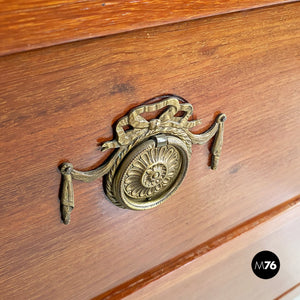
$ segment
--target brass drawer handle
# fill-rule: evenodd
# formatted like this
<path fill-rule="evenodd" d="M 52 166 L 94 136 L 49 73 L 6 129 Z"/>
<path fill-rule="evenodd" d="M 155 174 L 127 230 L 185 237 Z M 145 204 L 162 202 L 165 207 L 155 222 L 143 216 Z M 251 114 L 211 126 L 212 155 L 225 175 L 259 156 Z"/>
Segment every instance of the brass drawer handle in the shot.
<path fill-rule="evenodd" d="M 219 114 L 210 128 L 201 134 L 193 134 L 189 130 L 202 122 L 199 120 L 188 120 L 192 115 L 194 107 L 180 97 L 171 95 L 160 97 L 159 102 L 139 106 L 133 109 L 126 115 L 117 121 L 115 132 L 116 139 L 104 143 L 101 150 L 116 149 L 110 158 L 104 163 L 94 170 L 83 172 L 74 169 L 71 163 L 63 163 L 60 169 L 62 176 L 61 203 L 62 219 L 65 224 L 70 223 L 70 214 L 74 206 L 74 195 L 72 183 L 72 179 L 89 182 L 105 175 L 104 186 L 105 192 L 110 201 L 118 207 L 136 210 L 144 210 L 157 206 L 169 197 L 180 185 L 186 173 L 192 150 L 192 144 L 204 144 L 214 137 L 214 142 L 211 151 L 212 155 L 211 168 L 216 170 L 218 163 L 223 142 L 224 122 L 226 118 L 225 114 Z M 149 121 L 140 114 L 147 112 L 154 112 L 164 109 L 160 116 Z M 181 117 L 176 116 L 178 112 L 184 112 Z M 131 128 L 124 130 L 126 126 Z"/>

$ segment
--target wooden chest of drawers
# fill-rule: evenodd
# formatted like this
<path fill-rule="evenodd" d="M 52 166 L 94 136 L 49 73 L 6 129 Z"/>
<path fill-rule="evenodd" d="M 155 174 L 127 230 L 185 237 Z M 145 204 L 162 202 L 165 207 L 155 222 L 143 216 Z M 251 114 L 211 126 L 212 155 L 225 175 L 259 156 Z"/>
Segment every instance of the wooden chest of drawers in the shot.
<path fill-rule="evenodd" d="M 0 105 L 1 185 L 1 261 L 0 286 L 3 299 L 65 299 L 118 298 L 130 295 L 135 299 L 148 298 L 158 299 L 209 298 L 214 288 L 230 286 L 228 281 L 217 281 L 201 294 L 201 283 L 206 273 L 199 266 L 203 263 L 210 267 L 207 278 L 211 280 L 222 266 L 226 267 L 232 261 L 223 257 L 219 266 L 215 262 L 218 251 L 224 247 L 228 255 L 237 253 L 236 244 L 247 249 L 272 248 L 283 253 L 294 253 L 291 248 L 300 250 L 296 226 L 299 222 L 300 160 L 300 58 L 300 4 L 295 3 L 200 18 L 224 12 L 221 7 L 196 13 L 196 7 L 178 12 L 176 19 L 169 16 L 162 22 L 154 13 L 153 22 L 128 24 L 120 17 L 119 27 L 113 23 L 103 29 L 103 35 L 143 27 L 147 28 L 59 45 L 53 44 L 90 37 L 82 26 L 77 32 L 70 24 L 59 38 L 49 30 L 48 44 L 44 36 L 39 39 L 36 34 L 25 35 L 17 41 L 19 31 L 10 28 L 15 39 L 5 38 L 0 59 L 1 81 Z M 215 115 L 224 111 L 227 116 L 222 154 L 218 170 L 210 171 L 208 157 L 209 146 L 194 146 L 190 165 L 185 180 L 176 193 L 162 205 L 154 209 L 140 212 L 120 209 L 107 201 L 100 180 L 92 183 L 75 182 L 76 207 L 72 213 L 72 221 L 67 227 L 61 221 L 58 195 L 60 182 L 59 164 L 69 160 L 80 170 L 97 166 L 107 158 L 109 154 L 99 152 L 98 144 L 112 138 L 112 124 L 130 110 L 149 99 L 164 94 L 176 94 L 188 100 L 194 106 L 194 118 L 202 118 L 202 125 L 193 130 L 199 132 L 208 128 Z M 286 274 L 267 286 L 277 286 L 275 295 L 266 293 L 266 286 L 260 283 L 257 295 L 267 297 L 278 296 L 300 282 L 299 276 L 288 261 L 282 267 Z M 244 264 L 235 269 L 243 285 L 247 285 L 248 275 L 243 278 Z M 179 17 L 183 20 L 195 18 L 200 19 L 150 28 L 146 26 L 175 22 Z M 238 251 L 239 259 L 251 260 L 255 253 Z M 266 243 L 256 243 L 254 232 L 266 227 L 260 239 Z M 251 0 L 245 7 L 233 6 L 228 11 L 257 7 Z M 287 244 L 285 248 L 277 241 L 290 231 L 292 238 L 284 240 Z M 196 270 L 199 274 L 186 286 L 184 279 Z M 186 264 L 192 261 L 195 268 L 187 268 Z M 250 237 L 233 239 L 243 233 Z M 183 5 L 183 1 L 175 1 L 174 5 Z M 261 1 L 260 6 L 273 3 Z M 154 281 L 144 290 L 136 291 Z M 172 272 L 181 266 L 180 273 Z M 250 297 L 250 293 L 236 297 Z M 91 22 L 102 23 L 91 17 Z M 290 227 L 284 223 L 293 220 Z M 140 5 L 144 1 L 132 1 Z M 35 28 L 37 21 L 29 25 Z M 299 256 L 294 258 L 299 264 Z"/>

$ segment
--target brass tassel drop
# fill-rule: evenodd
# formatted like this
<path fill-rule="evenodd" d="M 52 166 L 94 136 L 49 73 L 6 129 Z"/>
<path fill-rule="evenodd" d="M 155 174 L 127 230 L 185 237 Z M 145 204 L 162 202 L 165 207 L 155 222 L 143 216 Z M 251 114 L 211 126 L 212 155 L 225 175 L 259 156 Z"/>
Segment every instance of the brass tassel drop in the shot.
<path fill-rule="evenodd" d="M 223 143 L 224 123 L 226 119 L 226 115 L 224 114 L 220 114 L 217 118 L 218 127 L 218 131 L 216 133 L 213 144 L 211 150 L 212 155 L 211 162 L 211 169 L 215 170 L 217 168 L 221 152 Z"/>
<path fill-rule="evenodd" d="M 62 180 L 62 186 L 60 198 L 61 202 L 61 209 L 62 219 L 65 225 L 69 224 L 70 220 L 71 211 L 73 210 L 74 206 L 74 194 L 72 180 L 72 176 L 71 171 L 72 173 L 73 168 L 72 164 L 68 163 L 64 163 L 61 168 Z"/>

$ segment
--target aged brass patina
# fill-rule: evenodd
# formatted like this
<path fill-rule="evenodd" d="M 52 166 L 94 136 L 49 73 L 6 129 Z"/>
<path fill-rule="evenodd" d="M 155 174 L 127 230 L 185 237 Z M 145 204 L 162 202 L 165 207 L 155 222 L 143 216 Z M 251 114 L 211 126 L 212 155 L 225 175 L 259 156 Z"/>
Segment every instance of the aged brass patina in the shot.
<path fill-rule="evenodd" d="M 63 163 L 60 169 L 62 176 L 61 203 L 62 219 L 65 224 L 70 223 L 70 215 L 74 205 L 74 195 L 72 183 L 72 179 L 89 182 L 105 175 L 104 182 L 105 192 L 110 201 L 118 207 L 136 210 L 144 210 L 157 206 L 174 193 L 181 183 L 186 173 L 192 150 L 192 144 L 204 144 L 215 136 L 211 151 L 212 155 L 211 168 L 216 170 L 218 163 L 223 142 L 224 122 L 226 118 L 225 114 L 219 114 L 210 128 L 201 134 L 194 134 L 190 132 L 191 128 L 201 123 L 201 120 L 189 120 L 193 112 L 193 107 L 179 96 L 168 95 L 160 98 L 159 102 L 140 106 L 133 109 L 117 122 L 115 132 L 116 139 L 104 143 L 101 150 L 115 149 L 114 153 L 104 164 L 93 170 L 84 172 L 75 170 L 71 163 Z M 154 112 L 162 109 L 160 116 L 149 121 L 140 114 L 147 112 Z M 180 112 L 184 114 L 179 117 L 175 115 Z"/>

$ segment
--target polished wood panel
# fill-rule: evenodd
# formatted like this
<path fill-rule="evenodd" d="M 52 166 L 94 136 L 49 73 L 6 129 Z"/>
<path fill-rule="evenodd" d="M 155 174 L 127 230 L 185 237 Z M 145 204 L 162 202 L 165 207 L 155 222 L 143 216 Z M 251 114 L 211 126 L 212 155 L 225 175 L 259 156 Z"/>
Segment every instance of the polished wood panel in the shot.
<path fill-rule="evenodd" d="M 299 238 L 300 230 L 300 205 L 297 206 L 274 218 L 256 227 L 252 230 L 227 243 L 179 269 L 156 281 L 124 299 L 140 299 L 177 299 L 214 299 L 218 300 L 231 299 L 243 299 L 247 300 L 258 299 L 273 299 L 281 294 L 292 286 L 298 283 L 300 271 L 300 242 Z M 255 254 L 264 250 L 268 250 L 273 252 L 279 257 L 280 263 L 280 269 L 277 275 L 271 279 L 267 280 L 261 279 L 255 276 L 251 268 L 251 262 Z M 286 299 L 295 299 L 288 296 L 289 292 Z M 294 289 L 294 295 L 297 291 Z"/>
<path fill-rule="evenodd" d="M 4 298 L 89 299 L 105 292 L 159 264 L 164 262 L 253 217 L 299 194 L 300 157 L 299 153 L 300 137 L 297 133 L 300 127 L 299 110 L 300 74 L 299 48 L 300 34 L 300 4 L 287 5 L 221 16 L 58 46 L 2 57 L 0 61 L 1 90 L 0 95 L 1 194 L 0 227 L 1 244 L 0 269 L 1 294 Z M 224 145 L 218 171 L 208 169 L 208 146 L 195 146 L 186 179 L 173 197 L 156 209 L 140 212 L 119 209 L 105 200 L 100 181 L 92 183 L 74 182 L 76 204 L 70 225 L 64 226 L 60 220 L 58 193 L 60 177 L 57 167 L 62 161 L 70 160 L 78 170 L 96 165 L 106 157 L 98 151 L 97 144 L 112 137 L 111 125 L 129 109 L 153 97 L 165 93 L 177 94 L 189 100 L 194 106 L 195 116 L 203 120 L 203 128 L 207 128 L 217 111 L 224 111 L 228 116 L 225 126 Z"/>
<path fill-rule="evenodd" d="M 300 291 L 300 282 L 288 290 L 286 291 L 278 297 L 273 300 L 297 300 L 297 296 L 299 299 Z"/>
<path fill-rule="evenodd" d="M 156 281 L 158 281 L 153 285 L 157 286 L 157 294 L 161 293 L 165 288 L 170 276 L 162 277 L 173 272 L 175 275 L 174 285 L 181 284 L 180 279 L 183 279 L 177 274 L 185 274 L 181 270 L 177 271 L 176 270 L 190 263 L 195 264 L 195 271 L 198 267 L 198 258 L 219 247 L 226 243 L 231 242 L 235 238 L 254 229 L 256 227 L 266 222 L 268 222 L 273 218 L 277 218 L 282 214 L 295 207 L 299 206 L 300 202 L 300 197 L 297 197 L 279 205 L 233 228 L 218 235 L 198 246 L 168 261 L 156 266 L 142 274 L 94 298 L 94 300 L 107 299 L 116 299 L 123 298 L 133 293 L 135 294 L 130 297 L 135 298 L 143 297 L 147 298 L 152 296 L 151 291 L 153 284 L 149 284 Z M 189 289 L 186 292 L 183 288 L 183 293 L 190 293 Z M 184 299 L 190 298 L 185 295 Z M 214 265 L 213 260 L 210 265 Z M 189 276 L 187 271 L 186 277 Z M 245 247 L 249 244 L 245 243 Z M 143 289 L 136 293 L 139 289 Z M 174 299 L 174 295 L 170 298 Z M 278 224 L 274 227 L 277 228 Z"/>
<path fill-rule="evenodd" d="M 235 0 L 223 1 L 215 0 L 211 1 L 199 0 L 195 1 L 177 0 L 170 1 L 166 0 L 118 0 L 104 1 L 86 0 L 82 1 L 74 0 L 33 0 L 29 1 L 17 0 L 1 0 L 0 27 L 0 55 L 48 46 L 62 43 L 106 35 L 120 32 L 192 19 L 219 14 L 283 3 L 294 2 L 294 0 L 247 0 L 241 1 Z"/>

